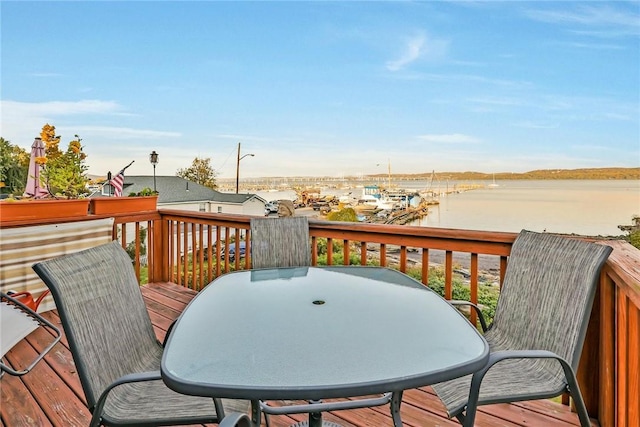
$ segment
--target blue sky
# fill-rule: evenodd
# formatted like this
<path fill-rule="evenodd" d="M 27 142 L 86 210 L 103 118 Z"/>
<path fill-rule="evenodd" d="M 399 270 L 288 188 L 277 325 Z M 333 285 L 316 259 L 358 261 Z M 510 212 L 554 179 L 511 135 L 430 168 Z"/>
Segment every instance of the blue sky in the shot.
<path fill-rule="evenodd" d="M 152 174 L 147 154 L 154 150 L 160 154 L 157 175 L 174 175 L 177 169 L 189 166 L 195 157 L 209 157 L 220 178 L 235 177 L 237 145 L 241 141 L 243 154 L 256 154 L 241 161 L 241 177 L 280 176 L 330 176 L 386 173 L 389 163 L 394 174 L 442 171 L 520 172 L 537 169 L 640 166 L 640 1 L 380 2 L 207 2 L 157 1 L 127 2 L 57 2 L 1 1 L 1 136 L 28 149 L 44 123 L 54 124 L 65 143 L 78 133 L 82 138 L 91 175 L 115 172 L 134 159 L 128 174 Z"/>

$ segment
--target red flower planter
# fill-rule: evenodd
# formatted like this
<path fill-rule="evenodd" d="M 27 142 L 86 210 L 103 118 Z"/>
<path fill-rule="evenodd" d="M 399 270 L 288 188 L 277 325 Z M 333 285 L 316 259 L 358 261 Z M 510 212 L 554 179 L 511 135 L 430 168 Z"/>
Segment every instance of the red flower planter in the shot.
<path fill-rule="evenodd" d="M 96 197 L 90 199 L 90 203 L 89 212 L 94 215 L 115 214 L 128 213 L 132 214 L 157 210 L 157 203 L 158 195 L 154 196 L 117 197 Z"/>
<path fill-rule="evenodd" d="M 36 200 L 4 201 L 0 202 L 0 223 L 15 221 L 53 219 L 87 216 L 88 213 L 89 199 L 66 199 L 62 200 L 54 199 L 45 199 L 41 200 Z"/>

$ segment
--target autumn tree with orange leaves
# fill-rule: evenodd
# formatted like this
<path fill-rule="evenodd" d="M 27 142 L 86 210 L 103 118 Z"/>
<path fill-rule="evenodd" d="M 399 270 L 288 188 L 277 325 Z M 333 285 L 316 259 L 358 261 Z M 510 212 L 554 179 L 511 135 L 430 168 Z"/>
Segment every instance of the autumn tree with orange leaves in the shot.
<path fill-rule="evenodd" d="M 42 183 L 54 198 L 80 198 L 88 195 L 86 172 L 88 168 L 85 164 L 86 155 L 81 144 L 82 139 L 77 135 L 69 143 L 65 151 L 60 150 L 61 137 L 56 135 L 55 126 L 44 124 L 40 136 L 45 146 L 46 157 L 36 157 L 36 162 L 42 165 Z"/>

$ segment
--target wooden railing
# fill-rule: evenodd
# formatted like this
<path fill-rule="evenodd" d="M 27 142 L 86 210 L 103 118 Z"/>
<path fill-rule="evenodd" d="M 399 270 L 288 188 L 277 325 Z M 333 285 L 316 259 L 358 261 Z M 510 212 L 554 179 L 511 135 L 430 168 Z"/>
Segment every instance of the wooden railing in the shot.
<path fill-rule="evenodd" d="M 622 241 L 606 241 L 614 250 L 603 271 L 584 347 L 578 375 L 589 413 L 604 427 L 640 426 L 640 343 L 640 251 Z M 233 270 L 251 268 L 249 232 L 250 216 L 216 214 L 162 209 L 156 212 L 133 216 L 116 217 L 113 234 L 133 256 L 136 273 L 139 279 L 145 271 L 149 282 L 172 282 L 198 290 L 219 275 Z M 346 264 L 355 258 L 360 265 L 373 261 L 403 271 L 419 269 L 419 280 L 428 285 L 435 253 L 443 259 L 446 298 L 452 298 L 452 283 L 461 258 L 469 265 L 467 272 L 471 301 L 477 302 L 481 272 L 479 267 L 480 259 L 490 258 L 498 267 L 497 282 L 501 285 L 506 269 L 511 246 L 517 235 L 510 233 L 351 223 L 330 222 L 310 219 L 312 262 L 316 266 L 319 258 L 320 239 L 326 239 L 326 264 L 334 264 L 337 259 Z M 140 239 L 140 230 L 146 230 L 146 240 Z M 340 254 L 335 247 L 341 247 Z"/>
<path fill-rule="evenodd" d="M 591 356 L 591 363 L 582 370 L 585 379 L 591 377 L 594 384 L 588 388 L 590 409 L 592 414 L 596 414 L 602 426 L 632 427 L 640 426 L 640 251 L 625 242 L 606 242 L 614 247 L 602 274 L 598 298 L 592 314 L 592 327 L 589 345 L 583 353 L 583 359 L 590 353 L 598 356 Z"/>
<path fill-rule="evenodd" d="M 624 242 L 606 242 L 615 248 L 603 272 L 579 371 L 582 390 L 591 415 L 599 419 L 602 426 L 640 426 L 640 371 L 639 366 L 640 352 L 638 343 L 640 314 L 640 251 Z M 431 264 L 430 254 L 441 250 L 444 254 L 445 297 L 451 299 L 456 266 L 462 257 L 467 259 L 471 302 L 477 303 L 480 279 L 479 258 L 491 257 L 498 266 L 499 284 L 503 281 L 511 246 L 517 235 L 512 233 L 332 222 L 310 219 L 312 265 L 318 265 L 318 239 L 326 239 L 326 264 L 334 264 L 336 243 L 340 243 L 342 263 L 349 263 L 354 254 L 363 266 L 373 258 L 381 264 L 406 272 L 416 257 L 422 283 L 428 284 Z M 161 224 L 151 225 L 156 230 L 148 235 L 156 257 L 149 257 L 149 281 L 170 281 L 199 290 L 219 275 L 233 270 L 251 268 L 249 230 L 250 216 L 213 214 L 166 210 L 160 210 Z M 229 253 L 242 254 L 241 241 L 244 241 L 244 257 L 231 257 Z"/>

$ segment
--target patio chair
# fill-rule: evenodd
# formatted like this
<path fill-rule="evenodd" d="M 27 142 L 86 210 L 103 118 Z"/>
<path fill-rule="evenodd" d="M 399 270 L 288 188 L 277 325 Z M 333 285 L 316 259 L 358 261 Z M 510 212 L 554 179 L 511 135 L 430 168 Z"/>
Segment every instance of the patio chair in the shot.
<path fill-rule="evenodd" d="M 311 266 L 311 260 L 308 218 L 303 216 L 292 216 L 294 217 L 271 218 L 252 218 L 250 222 L 251 242 L 251 262 L 252 268 L 298 267 Z"/>
<path fill-rule="evenodd" d="M 161 381 L 160 367 L 163 348 L 157 339 L 136 278 L 129 256 L 117 241 L 38 263 L 32 267 L 50 289 L 61 319 L 92 417 L 90 426 L 109 425 L 166 425 L 204 423 L 218 423 L 222 426 L 249 426 L 248 410 L 250 404 L 245 401 L 186 396 L 172 391 Z M 225 410 L 238 412 L 225 417 Z"/>
<path fill-rule="evenodd" d="M 579 361 L 601 269 L 611 251 L 611 247 L 566 237 L 523 230 L 514 241 L 493 322 L 484 335 L 490 347 L 490 358 L 487 366 L 477 373 L 432 386 L 446 407 L 449 417 L 456 417 L 465 427 L 473 426 L 478 405 L 550 398 L 569 392 L 574 401 L 581 425 L 585 427 L 590 425 L 589 417 L 577 383 L 575 372 Z M 470 304 L 481 315 L 478 306 Z"/>
<path fill-rule="evenodd" d="M 49 331 L 51 335 L 51 339 L 48 345 L 22 369 L 14 369 L 0 360 L 0 377 L 7 373 L 14 376 L 21 376 L 26 374 L 32 370 L 38 362 L 42 360 L 47 353 L 60 341 L 61 335 L 60 331 L 56 326 L 19 300 L 5 293 L 0 293 L 0 348 L 1 352 L 0 357 L 3 358 L 14 346 L 20 342 L 35 330 L 41 327 Z"/>
<path fill-rule="evenodd" d="M 311 265 L 309 230 L 308 218 L 300 216 L 273 218 L 254 218 L 250 219 L 252 268 L 257 269 L 284 267 L 305 267 Z M 318 413 L 327 411 L 362 408 L 382 405 L 390 403 L 399 410 L 401 394 L 386 393 L 379 397 L 371 397 L 363 399 L 338 402 L 309 401 L 309 403 Z M 280 407 L 273 407 L 262 401 L 258 403 L 261 410 L 264 414 L 266 425 L 270 426 L 269 415 L 278 415 L 315 411 L 310 409 L 308 405 L 292 405 Z M 327 427 L 338 425 L 324 420 L 323 425 Z M 302 426 L 306 424 L 298 423 Z"/>

